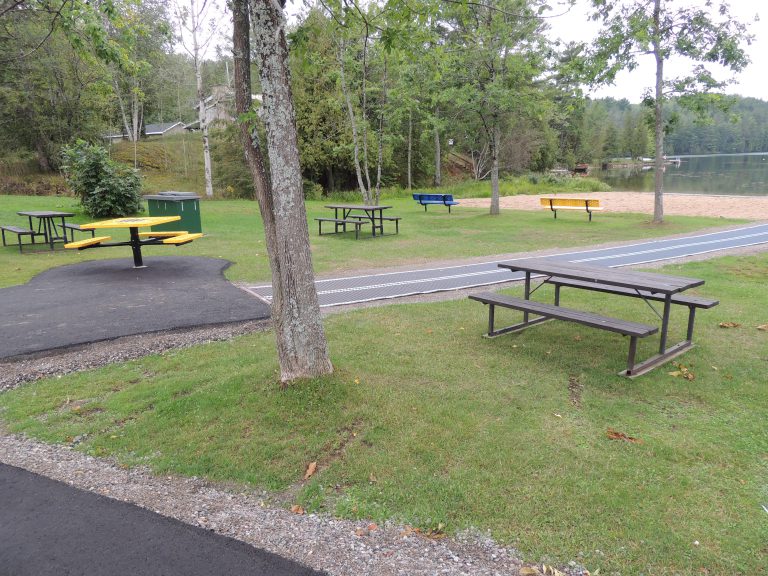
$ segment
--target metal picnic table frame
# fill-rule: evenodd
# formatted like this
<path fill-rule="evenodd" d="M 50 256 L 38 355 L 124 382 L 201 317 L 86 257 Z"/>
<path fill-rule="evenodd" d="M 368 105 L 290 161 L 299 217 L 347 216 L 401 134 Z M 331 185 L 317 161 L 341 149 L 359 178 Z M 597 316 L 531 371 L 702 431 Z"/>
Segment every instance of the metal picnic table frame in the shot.
<path fill-rule="evenodd" d="M 388 205 L 359 205 L 337 204 L 331 204 L 324 207 L 334 210 L 335 218 L 339 220 L 346 220 L 352 212 L 364 212 L 367 218 L 371 221 L 372 227 L 372 234 L 375 238 L 377 228 L 382 236 L 384 235 L 383 226 L 384 217 L 382 212 L 393 207 Z M 342 210 L 342 217 L 339 219 L 339 211 Z M 340 224 L 337 222 L 337 232 Z M 355 215 L 353 218 L 357 218 Z"/>
<path fill-rule="evenodd" d="M 671 346 L 667 346 L 671 310 L 674 296 L 689 289 L 703 285 L 704 280 L 694 278 L 673 276 L 663 274 L 642 272 L 557 260 L 549 258 L 528 258 L 497 264 L 501 268 L 525 273 L 524 299 L 529 301 L 531 295 L 537 288 L 531 288 L 532 275 L 544 276 L 543 284 L 557 278 L 576 280 L 585 286 L 579 286 L 586 290 L 609 291 L 610 286 L 619 289 L 627 289 L 632 292 L 631 296 L 642 298 L 651 308 L 661 320 L 659 350 L 657 354 L 633 367 L 632 375 L 644 373 L 681 354 L 693 346 L 692 338 L 694 321 L 694 307 L 689 307 L 689 315 L 686 339 Z M 525 312 L 522 327 L 540 322 L 543 319 L 529 320 L 528 312 Z M 663 311 L 659 314 L 649 300 L 658 300 L 663 302 Z M 559 288 L 557 288 L 554 305 L 559 306 Z"/>
<path fill-rule="evenodd" d="M 122 246 L 130 246 L 133 254 L 134 268 L 144 268 L 142 253 L 142 247 L 150 245 L 161 245 L 168 244 L 179 245 L 190 242 L 202 236 L 202 234 L 173 233 L 158 232 L 156 237 L 151 235 L 147 238 L 142 239 L 138 228 L 155 226 L 181 220 L 181 216 L 165 216 L 163 217 L 129 217 L 89 223 L 81 225 L 81 229 L 86 230 L 121 228 L 129 228 L 130 236 L 129 241 L 115 242 L 103 242 L 99 238 L 73 243 L 69 246 L 82 250 L 96 248 Z"/>
<path fill-rule="evenodd" d="M 66 231 L 65 222 L 66 218 L 75 216 L 75 214 L 70 212 L 52 211 L 20 211 L 16 214 L 23 216 L 27 216 L 29 223 L 29 230 L 33 231 L 33 234 L 44 235 L 45 243 L 49 244 L 51 250 L 54 250 L 54 242 L 57 240 L 62 240 L 66 242 Z M 59 235 L 55 219 L 61 219 L 60 225 L 64 236 Z M 37 233 L 34 232 L 34 227 L 32 221 L 33 218 L 38 219 Z"/>

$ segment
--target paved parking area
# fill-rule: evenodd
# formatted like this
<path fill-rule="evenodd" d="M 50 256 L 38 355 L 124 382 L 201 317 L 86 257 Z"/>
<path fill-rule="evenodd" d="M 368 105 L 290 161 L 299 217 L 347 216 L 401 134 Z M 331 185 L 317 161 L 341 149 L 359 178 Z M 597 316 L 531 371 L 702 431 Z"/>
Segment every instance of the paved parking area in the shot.
<path fill-rule="evenodd" d="M 270 307 L 257 298 L 233 285 L 224 277 L 223 272 L 230 264 L 227 260 L 201 257 L 149 257 L 145 259 L 146 268 L 134 269 L 128 259 L 101 260 L 59 267 L 43 272 L 24 285 L 0 289 L 0 359 L 138 334 L 174 329 L 264 319 L 270 316 Z"/>

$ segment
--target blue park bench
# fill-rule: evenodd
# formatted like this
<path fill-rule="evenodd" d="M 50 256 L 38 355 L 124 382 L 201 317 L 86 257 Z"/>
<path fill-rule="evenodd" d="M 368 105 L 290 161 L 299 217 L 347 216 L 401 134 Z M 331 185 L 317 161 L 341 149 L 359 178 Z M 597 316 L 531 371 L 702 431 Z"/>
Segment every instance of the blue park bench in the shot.
<path fill-rule="evenodd" d="M 451 206 L 460 204 L 456 201 L 455 201 L 452 194 L 424 194 L 414 193 L 412 198 L 425 207 L 425 213 L 429 204 L 444 205 L 448 207 L 450 214 L 451 210 Z"/>

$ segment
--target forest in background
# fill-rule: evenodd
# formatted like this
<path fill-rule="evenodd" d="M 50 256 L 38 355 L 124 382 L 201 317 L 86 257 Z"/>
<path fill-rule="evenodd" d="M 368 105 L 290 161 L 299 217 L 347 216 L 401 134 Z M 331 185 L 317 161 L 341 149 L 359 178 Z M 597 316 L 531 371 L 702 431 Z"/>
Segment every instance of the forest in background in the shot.
<path fill-rule="evenodd" d="M 442 177 L 486 179 L 490 173 L 493 138 L 488 126 L 492 119 L 498 126 L 500 173 L 542 172 L 554 168 L 572 169 L 576 163 L 653 155 L 651 109 L 623 100 L 585 98 L 572 74 L 574 48 L 549 41 L 544 21 L 526 17 L 505 23 L 506 29 L 484 31 L 460 12 L 444 9 L 423 20 L 411 22 L 408 35 L 393 38 L 381 33 L 375 24 L 386 17 L 372 7 L 365 20 L 348 21 L 318 6 L 292 27 L 290 37 L 293 91 L 296 107 L 302 167 L 308 189 L 330 191 L 355 189 L 362 178 L 369 187 L 439 185 Z M 0 54 L 26 54 L 9 60 L 0 67 L 0 176 L 59 170 L 61 148 L 79 138 L 102 143 L 104 135 L 122 131 L 133 121 L 140 125 L 178 121 L 188 124 L 197 119 L 195 69 L 192 56 L 180 52 L 174 5 L 162 0 L 116 3 L 138 34 L 115 28 L 111 32 L 136 64 L 128 69 L 107 63 L 74 46 L 61 30 L 54 29 L 47 41 L 36 47 L 48 30 L 44 17 L 3 18 L 0 33 Z M 714 108 L 706 121 L 672 102 L 666 108 L 668 133 L 665 152 L 669 155 L 768 151 L 768 102 L 735 96 L 728 113 Z M 211 132 L 215 189 L 237 196 L 250 196 L 250 183 L 236 131 L 223 122 Z M 204 89 L 231 84 L 232 59 L 225 38 L 215 54 L 201 64 Z M 504 33 L 515 40 L 504 61 L 492 61 L 477 47 Z M 150 170 L 154 159 L 135 157 L 136 165 Z M 534 14 L 537 2 L 528 2 L 525 9 Z"/>

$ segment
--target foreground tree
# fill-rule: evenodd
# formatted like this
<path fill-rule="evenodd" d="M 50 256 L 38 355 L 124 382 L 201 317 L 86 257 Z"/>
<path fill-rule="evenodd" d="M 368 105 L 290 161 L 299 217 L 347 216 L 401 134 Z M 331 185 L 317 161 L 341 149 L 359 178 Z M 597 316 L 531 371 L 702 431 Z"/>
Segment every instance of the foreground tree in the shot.
<path fill-rule="evenodd" d="M 315 288 L 302 186 L 295 119 L 288 66 L 288 49 L 284 30 L 285 22 L 282 5 L 275 0 L 231 0 L 233 15 L 233 45 L 235 72 L 236 107 L 241 119 L 241 133 L 248 165 L 251 172 L 263 222 L 272 275 L 273 296 L 272 311 L 282 383 L 331 373 L 333 369 L 330 361 Z M 255 55 L 259 69 L 263 103 L 261 113 L 266 129 L 270 171 L 269 178 L 266 172 L 263 152 L 256 131 L 251 99 L 250 54 Z M 249 43 L 252 23 L 253 46 Z"/>
<path fill-rule="evenodd" d="M 639 56 L 653 55 L 656 69 L 654 90 L 646 94 L 645 100 L 654 110 L 655 174 L 655 194 L 653 224 L 663 223 L 663 198 L 664 142 L 665 130 L 663 108 L 665 100 L 676 95 L 681 105 L 703 112 L 707 101 L 706 95 L 725 86 L 729 81 L 717 81 L 704 64 L 718 64 L 735 72 L 741 70 L 750 62 L 742 46 L 751 42 L 746 26 L 730 16 L 728 3 L 720 2 L 716 10 L 712 9 L 712 1 L 708 0 L 703 7 L 675 6 L 675 0 L 629 0 L 622 2 L 610 2 L 606 0 L 592 0 L 596 10 L 592 18 L 604 21 L 604 28 L 598 36 L 592 58 L 595 72 L 592 78 L 593 82 L 612 82 L 620 70 L 637 68 Z M 674 78 L 665 78 L 665 63 L 673 56 L 683 57 L 693 65 L 688 75 Z"/>

